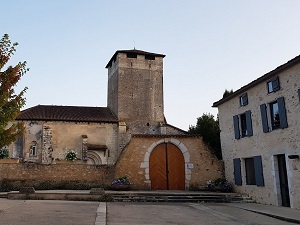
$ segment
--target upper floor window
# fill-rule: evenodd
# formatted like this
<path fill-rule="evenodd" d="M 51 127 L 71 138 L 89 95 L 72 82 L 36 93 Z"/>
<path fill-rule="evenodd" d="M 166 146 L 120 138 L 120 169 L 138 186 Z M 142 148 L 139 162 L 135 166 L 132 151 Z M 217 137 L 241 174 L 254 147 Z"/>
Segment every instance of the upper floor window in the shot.
<path fill-rule="evenodd" d="M 286 128 L 288 127 L 285 103 L 284 97 L 279 97 L 276 101 L 272 102 L 268 105 L 264 104 L 260 105 L 261 116 L 262 122 L 263 132 L 266 133 L 270 131 L 269 125 L 269 121 L 270 122 L 272 130 L 274 130 L 280 128 Z M 268 116 L 270 116 L 270 119 L 268 119 Z M 268 107 L 269 105 L 269 110 L 268 111 Z"/>
<path fill-rule="evenodd" d="M 247 93 L 244 93 L 244 94 L 240 96 L 240 106 L 244 106 L 248 104 L 248 98 Z"/>
<path fill-rule="evenodd" d="M 235 135 L 235 139 L 239 139 L 244 137 L 251 136 L 253 135 L 252 124 L 251 115 L 251 111 L 246 111 L 245 113 L 238 115 L 233 116 L 234 130 Z"/>
<path fill-rule="evenodd" d="M 269 104 L 270 106 L 270 114 L 271 120 L 272 130 L 280 128 L 280 120 L 279 113 L 278 102 L 276 101 L 274 102 L 273 102 Z"/>
<path fill-rule="evenodd" d="M 268 93 L 270 93 L 278 91 L 280 88 L 279 79 L 280 78 L 276 77 L 267 82 Z"/>

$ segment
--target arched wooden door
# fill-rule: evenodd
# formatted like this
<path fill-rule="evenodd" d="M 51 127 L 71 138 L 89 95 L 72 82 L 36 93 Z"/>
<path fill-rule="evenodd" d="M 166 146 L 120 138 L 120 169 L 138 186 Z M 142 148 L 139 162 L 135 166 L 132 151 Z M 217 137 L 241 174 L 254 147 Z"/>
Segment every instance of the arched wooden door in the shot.
<path fill-rule="evenodd" d="M 179 148 L 172 144 L 168 143 L 164 143 L 155 147 L 151 153 L 149 161 L 149 171 L 151 183 L 151 190 L 185 190 L 185 164 L 183 155 Z"/>

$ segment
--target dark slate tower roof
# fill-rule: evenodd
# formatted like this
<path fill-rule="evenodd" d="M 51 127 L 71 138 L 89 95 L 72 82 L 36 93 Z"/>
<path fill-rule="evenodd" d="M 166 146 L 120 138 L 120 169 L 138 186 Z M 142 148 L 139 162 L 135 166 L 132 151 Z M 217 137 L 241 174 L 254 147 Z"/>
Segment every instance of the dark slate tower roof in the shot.
<path fill-rule="evenodd" d="M 25 110 L 21 111 L 16 120 L 28 120 L 51 121 L 57 121 L 80 122 L 102 122 L 113 123 L 118 122 L 117 117 L 113 114 L 109 108 L 105 107 L 93 107 L 71 106 L 64 106 L 42 105 L 39 105 L 32 107 Z"/>
<path fill-rule="evenodd" d="M 133 54 L 149 56 L 154 56 L 155 58 L 155 56 L 164 58 L 166 56 L 162 54 L 148 52 L 136 49 L 131 49 L 133 50 L 117 50 L 110 60 L 107 64 L 105 68 L 111 67 L 110 66 L 112 62 L 113 61 L 114 61 L 118 53 Z"/>

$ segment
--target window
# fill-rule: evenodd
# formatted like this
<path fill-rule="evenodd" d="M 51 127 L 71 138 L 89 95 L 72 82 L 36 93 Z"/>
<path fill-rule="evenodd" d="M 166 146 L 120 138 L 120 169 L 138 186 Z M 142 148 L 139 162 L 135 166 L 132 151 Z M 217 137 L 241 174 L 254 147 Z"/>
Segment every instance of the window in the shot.
<path fill-rule="evenodd" d="M 36 146 L 32 146 L 31 153 L 31 155 L 36 156 Z"/>
<path fill-rule="evenodd" d="M 280 128 L 280 120 L 279 113 L 278 102 L 276 101 L 271 103 L 270 104 L 270 114 L 271 120 L 272 130 Z"/>
<path fill-rule="evenodd" d="M 255 185 L 256 183 L 255 173 L 254 166 L 254 158 L 246 158 L 245 161 L 246 180 L 246 184 L 249 185 Z"/>
<path fill-rule="evenodd" d="M 239 139 L 244 137 L 251 136 L 253 135 L 252 124 L 251 115 L 251 111 L 246 111 L 245 113 L 238 115 L 233 116 L 234 130 L 235 135 L 235 139 Z"/>
<path fill-rule="evenodd" d="M 127 58 L 137 58 L 137 54 L 133 53 L 127 53 Z"/>
<path fill-rule="evenodd" d="M 241 127 L 241 137 L 243 137 L 247 136 L 247 127 L 246 118 L 246 114 L 244 113 L 240 115 Z"/>
<path fill-rule="evenodd" d="M 263 104 L 260 106 L 263 132 L 266 133 L 270 131 L 268 123 L 270 122 L 272 130 L 279 129 L 277 128 L 281 128 L 283 129 L 288 127 L 286 111 L 284 97 L 280 97 L 275 101 L 270 103 L 269 105 L 269 109 L 270 121 L 268 120 L 267 105 Z"/>
<path fill-rule="evenodd" d="M 145 55 L 145 59 L 150 60 L 155 60 L 155 56 L 153 55 Z"/>
<path fill-rule="evenodd" d="M 278 91 L 280 88 L 279 82 L 279 78 L 277 77 L 276 77 L 271 80 L 267 82 L 267 85 L 268 93 L 270 93 Z"/>
<path fill-rule="evenodd" d="M 37 154 L 37 142 L 36 141 L 32 141 L 30 145 L 30 156 L 36 156 Z"/>
<path fill-rule="evenodd" d="M 251 185 L 264 186 L 263 168 L 262 165 L 262 157 L 260 156 L 253 156 L 255 157 L 247 158 L 244 160 L 245 164 L 246 179 L 246 183 L 247 185 Z"/>
<path fill-rule="evenodd" d="M 246 92 L 245 95 L 244 93 L 241 97 L 240 95 L 240 106 L 244 106 L 248 104 L 248 97 Z"/>

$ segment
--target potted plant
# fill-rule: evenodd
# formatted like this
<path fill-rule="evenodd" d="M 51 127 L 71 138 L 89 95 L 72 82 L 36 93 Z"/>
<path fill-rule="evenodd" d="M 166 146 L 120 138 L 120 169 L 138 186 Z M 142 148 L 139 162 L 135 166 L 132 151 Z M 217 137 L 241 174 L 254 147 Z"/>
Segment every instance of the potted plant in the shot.
<path fill-rule="evenodd" d="M 121 191 L 127 191 L 131 189 L 131 183 L 129 181 L 128 177 L 126 176 L 122 177 L 120 177 L 115 180 L 111 183 L 111 189 Z"/>

